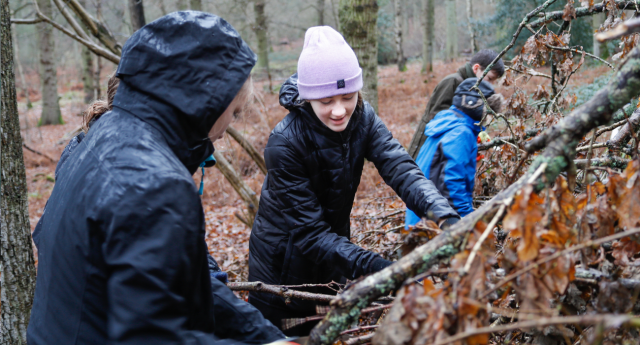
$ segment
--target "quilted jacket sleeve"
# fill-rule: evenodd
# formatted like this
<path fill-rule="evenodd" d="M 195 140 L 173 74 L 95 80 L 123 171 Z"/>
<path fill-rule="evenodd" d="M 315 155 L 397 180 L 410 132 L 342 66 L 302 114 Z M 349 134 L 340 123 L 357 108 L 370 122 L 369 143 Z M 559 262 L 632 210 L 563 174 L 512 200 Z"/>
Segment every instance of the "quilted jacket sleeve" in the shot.
<path fill-rule="evenodd" d="M 373 272 L 376 266 L 373 262 L 383 260 L 378 254 L 366 250 L 350 242 L 348 238 L 341 236 L 331 231 L 331 227 L 324 219 L 322 207 L 316 195 L 312 189 L 309 174 L 304 167 L 301 155 L 295 151 L 294 146 L 289 140 L 282 135 L 273 133 L 264 152 L 268 171 L 266 183 L 270 184 L 269 189 L 281 213 L 285 229 L 289 234 L 293 244 L 306 258 L 319 264 L 326 264 L 336 268 L 342 275 L 351 279 Z"/>
<path fill-rule="evenodd" d="M 367 103 L 365 111 L 372 115 L 373 119 L 369 134 L 370 140 L 368 147 L 366 158 L 373 162 L 386 183 L 396 192 L 411 210 L 421 217 L 426 217 L 436 221 L 447 218 L 460 216 L 451 207 L 448 202 L 439 192 L 433 183 L 426 178 L 415 162 L 396 139 L 392 135 L 380 118 L 374 114 L 372 109 Z"/>

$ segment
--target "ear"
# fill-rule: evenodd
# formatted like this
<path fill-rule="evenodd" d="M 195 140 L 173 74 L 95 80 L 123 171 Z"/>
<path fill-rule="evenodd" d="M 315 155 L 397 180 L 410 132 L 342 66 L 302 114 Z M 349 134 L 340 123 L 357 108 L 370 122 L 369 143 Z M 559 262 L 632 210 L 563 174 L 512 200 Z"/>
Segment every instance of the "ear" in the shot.
<path fill-rule="evenodd" d="M 481 66 L 478 64 L 474 64 L 472 67 L 472 69 L 475 75 L 476 74 L 478 73 L 478 72 L 483 70 Z"/>

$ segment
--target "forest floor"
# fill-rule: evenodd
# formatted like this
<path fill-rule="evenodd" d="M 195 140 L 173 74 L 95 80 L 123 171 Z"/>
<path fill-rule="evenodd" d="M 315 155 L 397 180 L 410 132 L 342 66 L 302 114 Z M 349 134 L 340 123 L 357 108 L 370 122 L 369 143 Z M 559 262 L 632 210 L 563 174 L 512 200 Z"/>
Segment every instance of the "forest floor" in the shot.
<path fill-rule="evenodd" d="M 57 160 L 70 138 L 70 134 L 82 125 L 82 114 L 86 107 L 83 102 L 82 85 L 78 80 L 69 79 L 60 90 L 63 125 L 35 127 L 41 110 L 37 88 L 30 89 L 30 97 L 34 107 L 27 109 L 24 92 L 18 87 L 20 121 L 25 144 L 43 155 L 24 150 L 28 188 L 30 220 L 32 231 L 41 215 L 55 183 L 54 172 Z M 421 62 L 409 63 L 407 72 L 398 72 L 396 65 L 379 67 L 379 115 L 396 138 L 406 147 L 410 141 L 427 104 L 431 91 L 443 77 L 456 71 L 465 61 L 461 59 L 451 63 L 436 62 L 432 73 L 420 73 Z M 243 212 L 244 204 L 238 195 L 217 169 L 208 169 L 204 178 L 205 188 L 202 200 L 206 218 L 207 242 L 212 255 L 229 274 L 231 281 L 247 281 L 248 242 L 250 230 L 233 215 Z M 404 204 L 383 181 L 372 163 L 366 162 L 352 213 L 352 240 L 366 248 L 373 249 L 388 257 L 394 255 L 399 237 L 399 230 L 404 221 Z M 270 131 L 288 112 L 278 104 L 277 92 L 271 94 L 266 81 L 255 80 L 256 99 L 248 107 L 241 119 L 231 125 L 244 133 L 250 142 L 261 152 L 266 145 Z M 249 157 L 228 135 L 216 144 L 216 149 L 222 152 L 251 188 L 259 195 L 264 176 Z M 608 72 L 605 66 L 583 70 L 570 81 L 573 86 L 589 84 L 597 77 Z M 530 92 L 534 91 L 539 83 L 533 78 L 523 87 Z M 34 72 L 26 77 L 30 85 L 40 85 Z M 273 85 L 275 90 L 284 78 L 274 78 Z M 194 183 L 200 183 L 200 172 L 194 175 Z"/>

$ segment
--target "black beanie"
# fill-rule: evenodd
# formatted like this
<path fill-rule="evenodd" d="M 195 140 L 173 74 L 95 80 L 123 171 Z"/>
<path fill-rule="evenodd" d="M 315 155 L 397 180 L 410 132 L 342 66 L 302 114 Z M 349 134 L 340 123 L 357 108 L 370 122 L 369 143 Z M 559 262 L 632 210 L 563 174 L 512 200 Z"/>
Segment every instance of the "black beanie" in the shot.
<path fill-rule="evenodd" d="M 477 90 L 470 90 L 477 82 L 478 78 L 474 77 L 475 78 L 469 78 L 465 80 L 459 85 L 455 91 L 453 99 L 453 104 L 461 111 L 468 115 L 474 120 L 479 121 L 482 119 L 484 108 L 484 103 Z M 493 86 L 489 83 L 483 80 L 478 86 L 483 95 L 487 99 L 494 94 Z"/>

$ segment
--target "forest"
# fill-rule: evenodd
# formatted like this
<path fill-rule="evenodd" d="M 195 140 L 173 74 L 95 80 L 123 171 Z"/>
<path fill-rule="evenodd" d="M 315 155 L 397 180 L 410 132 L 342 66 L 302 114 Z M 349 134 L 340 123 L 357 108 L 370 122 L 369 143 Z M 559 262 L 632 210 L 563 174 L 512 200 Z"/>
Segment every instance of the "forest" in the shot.
<path fill-rule="evenodd" d="M 301 344 L 387 345 L 414 344 L 640 344 L 640 19 L 640 0 L 43 0 L 0 0 L 1 111 L 1 261 L 1 344 L 26 344 L 38 270 L 38 250 L 31 238 L 59 179 L 56 170 L 66 146 L 79 134 L 88 131 L 84 115 L 109 97 L 109 82 L 121 62 L 126 41 L 146 25 L 177 11 L 202 11 L 217 15 L 229 22 L 258 57 L 251 73 L 252 92 L 245 106 L 215 145 L 215 166 L 192 173 L 195 190 L 200 186 L 207 250 L 228 277 L 227 287 L 241 300 L 247 301 L 251 292 L 277 296 L 288 303 L 294 300 L 317 303 L 314 315 L 282 319 L 282 330 L 315 324 L 309 334 L 289 341 Z M 307 28 L 328 25 L 341 34 L 356 54 L 362 73 L 364 97 L 396 140 L 407 150 L 439 82 L 466 64 L 482 49 L 491 49 L 498 55 L 480 74 L 485 79 L 502 58 L 505 73 L 493 85 L 504 98 L 502 110 L 495 112 L 489 106 L 477 125 L 484 128 L 478 137 L 473 192 L 473 211 L 446 229 L 434 219 L 424 218 L 414 226 L 405 227 L 405 203 L 372 161 L 365 160 L 349 218 L 350 242 L 393 262 L 382 270 L 341 282 L 279 285 L 250 280 L 250 240 L 269 171 L 266 150 L 272 132 L 290 111 L 281 105 L 280 89 L 297 68 Z M 484 100 L 479 79 L 474 87 Z"/>

